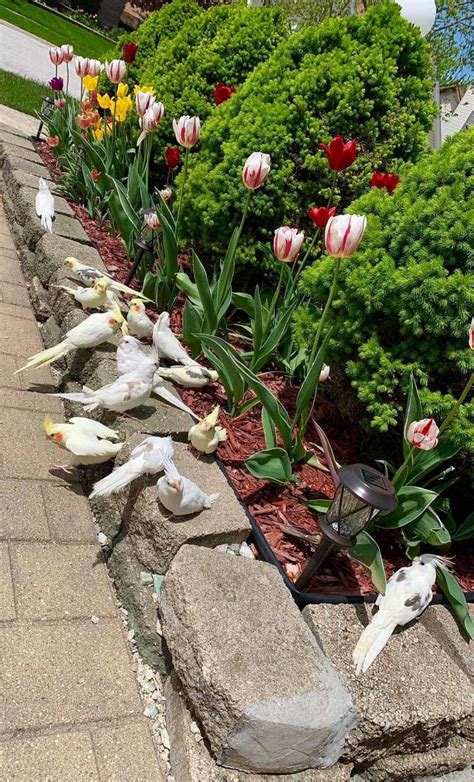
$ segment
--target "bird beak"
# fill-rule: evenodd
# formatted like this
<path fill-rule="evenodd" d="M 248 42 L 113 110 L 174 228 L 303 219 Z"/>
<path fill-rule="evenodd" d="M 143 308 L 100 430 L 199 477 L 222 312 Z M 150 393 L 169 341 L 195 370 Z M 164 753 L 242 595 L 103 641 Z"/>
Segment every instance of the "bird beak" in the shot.
<path fill-rule="evenodd" d="M 182 489 L 182 484 L 181 480 L 172 480 L 168 482 L 171 487 L 173 488 L 178 492 L 180 492 Z"/>
<path fill-rule="evenodd" d="M 205 431 L 210 431 L 216 426 L 219 415 L 220 410 L 220 406 L 218 404 L 211 413 L 206 417 L 205 422 Z"/>

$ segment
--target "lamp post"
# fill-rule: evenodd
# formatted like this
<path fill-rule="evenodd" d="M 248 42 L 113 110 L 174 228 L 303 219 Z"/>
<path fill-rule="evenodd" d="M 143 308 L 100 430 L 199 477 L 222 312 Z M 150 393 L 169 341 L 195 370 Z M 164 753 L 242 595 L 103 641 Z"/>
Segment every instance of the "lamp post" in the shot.
<path fill-rule="evenodd" d="M 48 96 L 42 96 L 42 102 L 40 112 L 40 122 L 35 138 L 39 140 L 43 128 L 44 122 L 51 114 L 54 108 L 54 99 Z"/>
<path fill-rule="evenodd" d="M 129 286 L 143 257 L 145 253 L 153 251 L 154 242 L 153 237 L 147 240 L 142 238 L 138 238 L 134 240 L 134 244 L 137 249 L 134 260 L 133 264 L 130 269 L 127 276 L 125 283 L 128 287 Z"/>
<path fill-rule="evenodd" d="M 359 463 L 342 467 L 337 474 L 338 483 L 333 501 L 326 514 L 318 516 L 318 522 L 322 536 L 322 541 L 295 584 L 296 589 L 302 592 L 323 562 L 334 547 L 350 548 L 355 542 L 357 536 L 369 523 L 379 511 L 393 511 L 398 504 L 394 488 L 386 476 L 373 468 Z"/>

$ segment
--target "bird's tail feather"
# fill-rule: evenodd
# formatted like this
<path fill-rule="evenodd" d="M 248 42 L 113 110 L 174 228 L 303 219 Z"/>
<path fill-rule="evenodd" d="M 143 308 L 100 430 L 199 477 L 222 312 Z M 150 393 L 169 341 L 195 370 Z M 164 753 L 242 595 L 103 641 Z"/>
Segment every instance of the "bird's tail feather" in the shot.
<path fill-rule="evenodd" d="M 212 506 L 216 501 L 219 497 L 219 493 L 214 493 L 216 494 L 207 495 L 206 500 L 204 507 L 207 509 L 211 508 Z"/>
<path fill-rule="evenodd" d="M 38 367 L 49 364 L 61 358 L 70 352 L 71 348 L 65 340 L 57 345 L 42 351 L 29 358 L 26 364 L 13 374 L 17 374 L 27 369 Z"/>
<path fill-rule="evenodd" d="M 107 476 L 94 484 L 93 490 L 89 496 L 90 499 L 97 496 L 108 496 L 124 488 L 137 478 L 141 473 L 140 469 L 134 469 L 133 462 L 127 462 L 114 470 Z"/>
<path fill-rule="evenodd" d="M 76 289 L 70 287 L 65 285 L 61 285 L 57 284 L 58 285 L 51 285 L 51 287 L 52 287 L 64 290 L 69 293 L 72 294 L 76 293 Z"/>
<path fill-rule="evenodd" d="M 356 667 L 356 675 L 363 673 L 367 670 L 386 645 L 396 626 L 396 622 L 389 621 L 379 612 L 371 623 L 363 631 L 353 652 L 353 661 Z M 378 616 L 382 617 L 380 622 L 376 621 Z"/>
<path fill-rule="evenodd" d="M 52 228 L 52 219 L 50 215 L 45 215 L 44 213 L 41 217 L 41 223 L 42 227 L 50 233 L 53 233 Z"/>
<path fill-rule="evenodd" d="M 153 390 L 156 395 L 177 408 L 191 415 L 195 420 L 199 420 L 199 416 L 196 415 L 179 397 L 175 396 L 172 392 L 165 388 L 161 386 Z"/>
<path fill-rule="evenodd" d="M 78 392 L 58 393 L 53 395 L 70 401 L 81 403 L 84 407 L 85 412 L 91 411 L 98 407 L 100 403 L 95 397 L 93 391 L 86 386 L 84 386 L 82 392 Z"/>

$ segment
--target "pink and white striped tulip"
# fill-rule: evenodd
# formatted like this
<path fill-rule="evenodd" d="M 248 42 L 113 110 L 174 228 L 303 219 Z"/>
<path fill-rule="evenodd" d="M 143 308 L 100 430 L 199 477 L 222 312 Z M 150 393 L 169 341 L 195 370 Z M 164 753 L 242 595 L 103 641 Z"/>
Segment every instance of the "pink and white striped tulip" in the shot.
<path fill-rule="evenodd" d="M 438 443 L 439 428 L 433 418 L 428 418 L 412 422 L 408 429 L 406 437 L 408 442 L 416 448 L 427 451 L 436 447 Z"/>
<path fill-rule="evenodd" d="M 81 78 L 89 74 L 88 70 L 89 66 L 89 58 L 84 58 L 80 56 L 76 56 L 74 60 L 74 66 L 76 74 Z"/>
<path fill-rule="evenodd" d="M 137 146 L 141 144 L 147 134 L 153 132 L 161 121 L 164 115 L 164 105 L 160 102 L 154 102 L 141 118 L 140 117 L 139 123 L 142 130 L 137 142 Z"/>
<path fill-rule="evenodd" d="M 135 101 L 136 103 L 136 108 L 137 114 L 142 118 L 155 102 L 155 96 L 148 92 L 142 92 L 140 91 L 136 93 Z"/>
<path fill-rule="evenodd" d="M 120 83 L 124 79 L 126 72 L 126 64 L 124 60 L 115 59 L 110 62 L 105 62 L 105 69 L 107 77 L 109 81 L 115 84 Z"/>
<path fill-rule="evenodd" d="M 63 98 L 56 98 L 55 100 L 54 98 L 54 103 L 55 107 L 61 110 L 65 108 L 66 104 L 66 100 Z"/>
<path fill-rule="evenodd" d="M 247 189 L 253 190 L 259 188 L 263 183 L 267 177 L 271 166 L 271 159 L 269 154 L 258 152 L 253 152 L 248 158 L 243 168 L 242 175 L 243 183 Z"/>
<path fill-rule="evenodd" d="M 159 194 L 162 199 L 166 201 L 170 199 L 172 196 L 172 190 L 168 187 L 165 188 L 159 191 Z"/>
<path fill-rule="evenodd" d="M 338 215 L 330 218 L 325 229 L 325 243 L 326 249 L 329 255 L 340 258 L 349 257 L 354 254 L 358 247 L 366 229 L 367 221 L 366 216 L 356 215 Z"/>
<path fill-rule="evenodd" d="M 469 329 L 469 346 L 471 350 L 474 350 L 474 318 L 473 316 Z"/>
<path fill-rule="evenodd" d="M 324 382 L 329 378 L 330 372 L 330 366 L 323 363 L 319 378 L 319 382 Z"/>
<path fill-rule="evenodd" d="M 97 77 L 101 74 L 102 70 L 102 64 L 99 60 L 93 59 L 89 59 L 87 69 L 87 75 L 93 77 Z"/>
<path fill-rule="evenodd" d="M 73 46 L 71 45 L 65 44 L 60 47 L 63 54 L 63 56 L 64 62 L 68 63 L 72 61 L 74 54 Z"/>
<path fill-rule="evenodd" d="M 151 209 L 145 210 L 144 215 L 144 220 L 148 227 L 153 230 L 157 230 L 160 226 L 160 222 L 156 212 Z"/>
<path fill-rule="evenodd" d="M 51 47 L 49 50 L 49 56 L 51 61 L 53 65 L 58 66 L 62 64 L 64 60 L 64 55 L 63 51 L 61 47 Z"/>
<path fill-rule="evenodd" d="M 196 116 L 192 116 L 184 115 L 177 121 L 173 118 L 173 128 L 176 139 L 180 145 L 186 148 L 191 148 L 198 142 L 201 130 L 201 125 L 200 118 Z"/>
<path fill-rule="evenodd" d="M 298 232 L 298 228 L 292 228 L 287 226 L 283 226 L 275 230 L 274 234 L 273 249 L 275 255 L 278 260 L 289 263 L 294 261 L 298 255 L 304 240 L 304 232 Z"/>

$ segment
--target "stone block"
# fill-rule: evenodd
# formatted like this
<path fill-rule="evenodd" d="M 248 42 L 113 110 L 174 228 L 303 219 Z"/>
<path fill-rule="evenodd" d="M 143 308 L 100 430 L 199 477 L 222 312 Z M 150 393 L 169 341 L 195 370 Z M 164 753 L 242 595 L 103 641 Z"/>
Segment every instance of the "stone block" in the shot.
<path fill-rule="evenodd" d="M 194 481 L 207 493 L 219 493 L 219 497 L 210 509 L 188 517 L 173 518 L 159 503 L 156 485 L 159 476 L 140 479 L 134 482 L 131 487 L 117 495 L 117 500 L 124 522 L 122 529 L 127 529 L 139 560 L 147 569 L 160 574 L 165 573 L 175 555 L 184 543 L 193 543 L 212 548 L 221 543 L 240 543 L 250 535 L 250 526 L 244 511 L 212 457 L 196 458 L 184 443 L 174 442 L 174 461 L 180 473 Z M 127 441 L 115 462 L 117 466 L 128 460 L 130 452 L 148 435 L 135 433 Z"/>
<path fill-rule="evenodd" d="M 7 193 L 14 203 L 15 194 L 24 186 L 36 191 L 38 190 L 38 176 L 27 172 L 19 168 L 10 169 L 7 175 L 4 171 L 4 180 Z M 44 177 L 48 182 L 48 186 L 52 189 L 54 185 L 48 173 L 48 177 Z"/>
<path fill-rule="evenodd" d="M 59 542 L 71 542 L 92 543 L 97 541 L 97 533 L 87 498 L 81 494 L 77 487 L 72 502 L 71 497 L 71 492 L 68 487 L 45 484 L 42 489 L 45 509 L 52 538 Z"/>
<path fill-rule="evenodd" d="M 30 302 L 26 288 L 23 285 L 13 284 L 6 282 L 0 282 L 0 300 L 8 304 L 23 307 L 30 307 Z"/>
<path fill-rule="evenodd" d="M 164 580 L 159 604 L 164 636 L 188 701 L 206 736 L 218 764 L 245 771 L 261 773 L 294 773 L 301 770 L 330 767 L 339 759 L 347 732 L 356 725 L 356 717 L 351 698 L 335 671 L 320 650 L 277 570 L 270 564 L 233 556 L 198 546 L 184 546 L 176 556 Z"/>
<path fill-rule="evenodd" d="M 50 539 L 48 523 L 43 501 L 40 481 L 0 480 L 0 538 L 16 540 Z"/>
<path fill-rule="evenodd" d="M 21 271 L 18 256 L 16 252 L 6 251 L 2 251 L 0 254 L 0 281 L 11 284 L 24 285 L 24 280 Z"/>
<path fill-rule="evenodd" d="M 2 775 L 5 780 L 40 780 L 54 780 L 64 782 L 71 782 L 79 780 L 90 782 L 95 782 L 99 781 L 90 734 L 87 730 L 70 732 L 52 733 L 44 735 L 13 739 L 5 743 L 3 748 Z"/>
<path fill-rule="evenodd" d="M 54 316 L 51 315 L 41 326 L 41 336 L 45 348 L 49 348 L 59 343 L 62 339 L 61 329 Z"/>
<path fill-rule="evenodd" d="M 18 189 L 11 191 L 10 198 L 15 208 L 16 219 L 19 224 L 24 225 L 26 221 L 26 211 L 35 205 L 35 201 L 38 188 L 27 185 L 21 186 Z M 49 186 L 54 196 L 55 202 L 55 215 L 60 214 L 74 219 L 74 213 L 65 198 L 57 194 L 53 182 Z"/>
<path fill-rule="evenodd" d="M 44 322 L 51 316 L 52 312 L 48 302 L 48 295 L 46 290 L 43 286 L 38 277 L 34 276 L 28 286 L 31 300 L 31 305 L 38 320 Z"/>
<path fill-rule="evenodd" d="M 390 754 L 416 753 L 438 747 L 451 736 L 468 729 L 472 722 L 472 692 L 470 680 L 472 669 L 468 644 L 464 641 L 450 612 L 443 606 L 430 606 L 415 624 L 394 633 L 385 648 L 366 673 L 356 678 L 353 670 L 352 651 L 374 608 L 363 605 L 320 605 L 307 606 L 302 612 L 322 651 L 339 673 L 352 697 L 359 715 L 359 727 L 352 731 L 347 738 L 344 759 L 358 763 L 371 762 Z"/>
<path fill-rule="evenodd" d="M 293 774 L 271 775 L 250 774 L 228 769 L 217 765 L 200 733 L 196 732 L 198 728 L 182 698 L 181 686 L 174 671 L 166 681 L 164 691 L 166 702 L 166 720 L 171 746 L 170 755 L 171 773 L 175 780 L 181 782 L 349 782 L 352 766 L 337 764 L 327 769 L 303 771 Z"/>
<path fill-rule="evenodd" d="M 34 177 L 36 177 L 36 186 L 38 186 L 38 180 L 40 177 L 50 181 L 51 177 L 49 170 L 42 164 L 41 159 L 37 155 L 37 161 L 26 160 L 21 157 L 14 154 L 15 151 L 21 152 L 12 148 L 11 148 L 5 152 L 3 160 L 3 175 L 7 181 L 13 170 L 18 169 L 32 175 Z"/>
<path fill-rule="evenodd" d="M 410 753 L 406 755 L 390 755 L 377 761 L 362 773 L 359 778 L 360 782 L 406 782 L 410 780 L 421 782 L 450 781 L 451 772 L 465 769 L 474 757 L 474 745 L 467 740 L 460 737 L 455 737 L 438 749 L 417 753 Z M 466 782 L 474 778 L 471 767 L 470 775 L 465 777 Z M 432 775 L 436 774 L 436 778 L 427 779 L 427 774 Z M 454 778 L 451 782 L 456 782 Z"/>
<path fill-rule="evenodd" d="M 36 322 L 0 313 L 0 332 L 2 335 L 2 352 L 12 355 L 21 356 L 30 356 L 43 349 L 42 343 Z"/>
<path fill-rule="evenodd" d="M 99 253 L 93 247 L 86 245 L 49 233 L 43 235 L 36 246 L 35 253 L 35 270 L 29 270 L 31 276 L 37 275 L 44 286 L 47 285 L 52 274 L 57 270 L 64 267 L 64 261 L 67 257 L 71 256 L 75 257 L 83 263 L 92 265 L 101 269 L 103 268 Z"/>
<path fill-rule="evenodd" d="M 117 726 L 92 727 L 91 732 L 100 779 L 109 782 L 160 782 L 165 782 L 165 776 L 159 764 L 154 747 L 147 721 L 143 718 Z"/>
<path fill-rule="evenodd" d="M 91 245 L 90 240 L 78 220 L 74 217 L 70 217 L 56 212 L 53 222 L 53 231 L 51 235 L 65 238 L 83 245 Z M 22 233 L 24 242 L 31 251 L 34 251 L 36 246 L 40 239 L 48 233 L 41 225 L 40 219 L 37 215 L 33 204 L 27 209 L 26 218 Z"/>
<path fill-rule="evenodd" d="M 41 164 L 41 159 L 30 141 L 26 138 L 14 137 L 5 138 L 4 134 L 0 133 L 0 164 L 2 164 L 7 155 L 12 155 L 34 163 Z"/>
<path fill-rule="evenodd" d="M 26 136 L 13 133 L 12 130 L 6 130 L 2 127 L 0 127 L 0 150 L 11 147 L 18 147 L 24 150 L 27 150 L 35 154 L 38 159 L 38 155 L 30 139 Z M 0 161 L 3 159 L 0 156 Z"/>

